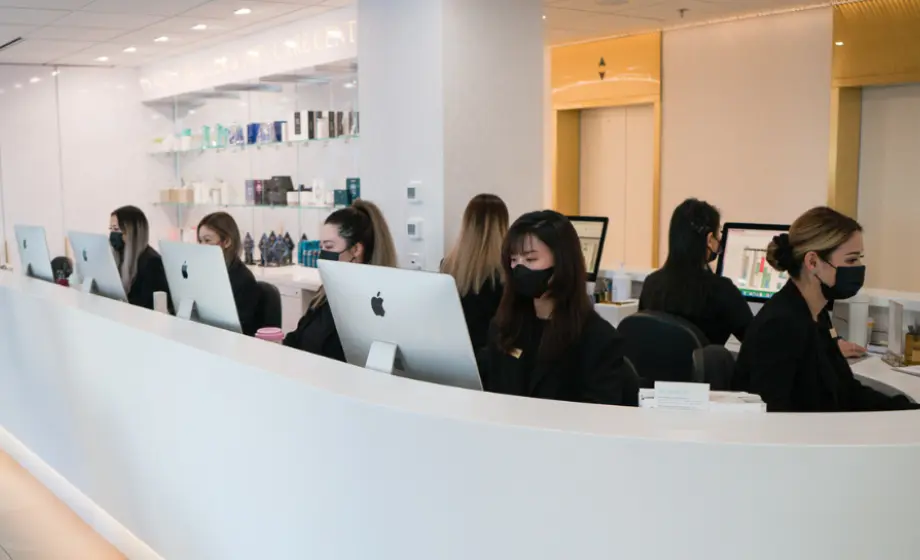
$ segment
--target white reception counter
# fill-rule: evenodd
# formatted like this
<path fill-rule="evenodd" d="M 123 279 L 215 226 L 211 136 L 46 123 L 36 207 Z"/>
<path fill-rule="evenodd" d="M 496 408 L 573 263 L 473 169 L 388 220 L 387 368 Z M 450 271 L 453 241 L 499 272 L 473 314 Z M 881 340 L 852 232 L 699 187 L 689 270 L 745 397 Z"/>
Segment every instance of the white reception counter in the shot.
<path fill-rule="evenodd" d="M 130 557 L 181 560 L 290 559 L 383 560 L 663 558 L 774 560 L 914 559 L 920 554 L 920 412 L 903 412 L 838 415 L 728 414 L 634 409 L 531 400 L 453 389 L 386 376 L 48 284 L 0 272 L 0 422 L 3 447 Z M 887 381 L 920 396 L 919 380 L 903 376 Z M 113 519 L 141 541 L 113 527 Z"/>

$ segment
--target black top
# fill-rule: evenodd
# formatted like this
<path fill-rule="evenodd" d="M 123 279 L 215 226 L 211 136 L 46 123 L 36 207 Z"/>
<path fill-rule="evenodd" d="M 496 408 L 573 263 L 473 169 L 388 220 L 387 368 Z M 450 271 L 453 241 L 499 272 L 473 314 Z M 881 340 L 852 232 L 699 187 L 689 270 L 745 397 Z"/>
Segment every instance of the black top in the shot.
<path fill-rule="evenodd" d="M 174 312 L 168 284 L 161 256 L 149 245 L 138 257 L 136 275 L 130 290 L 127 295 L 130 304 L 150 309 L 154 308 L 153 294 L 158 291 L 167 292 L 169 311 Z"/>
<path fill-rule="evenodd" d="M 699 313 L 688 314 L 678 309 L 661 309 L 651 303 L 653 295 L 665 288 L 665 276 L 661 269 L 649 275 L 644 283 L 639 303 L 639 310 L 658 311 L 681 317 L 697 326 L 705 335 L 709 344 L 724 345 L 732 334 L 741 341 L 745 337 L 747 328 L 753 319 L 753 314 L 745 298 L 731 280 L 707 271 L 699 277 L 700 281 L 708 283 L 700 292 L 707 294 L 702 304 L 698 307 Z M 663 298 L 653 298 L 658 301 Z"/>
<path fill-rule="evenodd" d="M 286 335 L 283 341 L 284 346 L 296 348 L 304 351 L 340 361 L 345 362 L 345 357 L 335 325 L 331 308 L 327 301 L 317 308 L 308 310 L 299 322 L 296 330 Z"/>
<path fill-rule="evenodd" d="M 253 274 L 238 257 L 228 264 L 228 274 L 243 335 L 254 336 L 257 330 L 263 326 L 258 324 L 258 313 L 261 302 L 261 291 Z"/>
<path fill-rule="evenodd" d="M 823 316 L 816 322 L 798 287 L 790 281 L 766 303 L 750 326 L 738 357 L 733 384 L 735 389 L 759 394 L 771 412 L 834 412 L 908 409 L 918 407 L 902 395 L 889 397 L 863 385 L 856 380 L 827 323 L 828 318 Z"/>
<path fill-rule="evenodd" d="M 469 293 L 461 298 L 461 303 L 470 335 L 472 346 L 477 351 L 486 346 L 491 322 L 497 312 L 502 296 L 504 286 L 500 283 L 493 284 L 492 280 L 487 280 L 477 293 Z"/>
<path fill-rule="evenodd" d="M 484 389 L 491 392 L 513 395 L 564 401 L 634 406 L 638 405 L 638 379 L 634 371 L 624 362 L 621 338 L 614 327 L 592 311 L 577 342 L 558 359 L 544 360 L 538 356 L 539 342 L 545 322 L 535 318 L 525 323 L 517 343 L 518 350 L 508 353 L 500 349 L 497 343 L 497 332 L 493 323 L 488 346 L 478 353 L 478 363 Z"/>

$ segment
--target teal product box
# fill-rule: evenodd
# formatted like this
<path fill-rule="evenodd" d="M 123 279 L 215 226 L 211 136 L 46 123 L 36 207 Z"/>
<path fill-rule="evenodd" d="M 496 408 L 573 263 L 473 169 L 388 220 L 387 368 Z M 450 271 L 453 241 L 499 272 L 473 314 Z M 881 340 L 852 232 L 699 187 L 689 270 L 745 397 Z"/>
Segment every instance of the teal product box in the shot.
<path fill-rule="evenodd" d="M 353 203 L 361 197 L 360 178 L 346 178 L 346 189 L 348 194 L 349 204 Z"/>
<path fill-rule="evenodd" d="M 350 206 L 348 191 L 343 189 L 336 189 L 334 192 L 334 206 L 339 207 L 346 206 Z"/>

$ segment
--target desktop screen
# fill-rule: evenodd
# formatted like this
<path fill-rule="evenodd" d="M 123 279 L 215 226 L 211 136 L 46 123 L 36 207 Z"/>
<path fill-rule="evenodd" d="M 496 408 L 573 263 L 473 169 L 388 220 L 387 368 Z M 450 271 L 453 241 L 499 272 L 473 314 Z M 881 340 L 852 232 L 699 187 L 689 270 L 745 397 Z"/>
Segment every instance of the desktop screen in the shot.
<path fill-rule="evenodd" d="M 588 275 L 590 281 L 596 280 L 596 276 L 599 268 L 605 239 L 608 222 L 608 218 L 572 217 L 568 217 L 579 237 Z"/>
<path fill-rule="evenodd" d="M 757 301 L 768 299 L 783 287 L 789 278 L 786 272 L 781 273 L 772 268 L 766 261 L 767 248 L 774 236 L 788 232 L 788 226 L 752 224 L 726 224 L 723 230 L 724 251 L 719 260 L 717 273 L 732 280 L 746 298 Z"/>

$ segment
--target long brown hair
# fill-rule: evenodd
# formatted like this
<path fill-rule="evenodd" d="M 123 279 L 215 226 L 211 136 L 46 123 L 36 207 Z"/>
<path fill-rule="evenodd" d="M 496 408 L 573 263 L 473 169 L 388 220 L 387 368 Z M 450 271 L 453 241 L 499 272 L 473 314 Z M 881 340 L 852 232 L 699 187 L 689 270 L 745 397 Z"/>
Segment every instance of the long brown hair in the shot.
<path fill-rule="evenodd" d="M 576 231 L 567 218 L 556 212 L 547 210 L 525 214 L 515 221 L 509 230 L 503 245 L 502 260 L 506 281 L 502 298 L 496 317 L 499 347 L 507 352 L 513 351 L 524 322 L 535 317 L 534 301 L 530 298 L 520 296 L 516 291 L 511 266 L 511 255 L 523 253 L 529 238 L 539 239 L 551 250 L 554 260 L 553 275 L 550 281 L 548 295 L 554 301 L 554 308 L 547 327 L 544 331 L 540 349 L 540 357 L 552 359 L 561 356 L 580 336 L 593 308 L 587 293 L 587 273 L 580 242 Z"/>
<path fill-rule="evenodd" d="M 509 226 L 509 216 L 507 207 L 499 196 L 488 194 L 479 194 L 471 200 L 465 210 L 459 238 L 445 259 L 441 271 L 455 278 L 460 296 L 478 292 L 487 282 L 491 282 L 494 288 L 501 280 L 503 271 L 502 264 L 502 245 Z"/>
<path fill-rule="evenodd" d="M 363 264 L 391 267 L 398 267 L 396 248 L 387 223 L 380 209 L 373 203 L 359 199 L 350 206 L 333 212 L 325 221 L 325 225 L 334 225 L 338 227 L 339 234 L 346 242 L 349 249 L 359 243 L 363 245 Z M 310 304 L 311 309 L 317 308 L 326 303 L 326 294 L 324 289 L 320 288 L 313 298 Z"/>
<path fill-rule="evenodd" d="M 862 226 L 855 220 L 828 207 L 816 207 L 806 212 L 794 221 L 788 233 L 776 237 L 767 247 L 767 261 L 776 270 L 782 272 L 786 271 L 794 278 L 800 277 L 804 260 L 808 253 L 814 252 L 823 260 L 828 260 L 833 252 L 856 233 L 862 231 Z"/>
<path fill-rule="evenodd" d="M 199 223 L 195 234 L 200 236 L 200 228 L 207 227 L 216 233 L 222 243 L 229 241 L 229 245 L 226 247 L 221 246 L 226 262 L 231 263 L 234 259 L 239 257 L 242 246 L 241 235 L 237 224 L 232 216 L 225 212 L 215 212 L 205 216 Z"/>
<path fill-rule="evenodd" d="M 129 292 L 137 275 L 137 265 L 139 257 L 149 247 L 149 223 L 143 211 L 134 206 L 124 206 L 115 210 L 112 214 L 116 219 L 124 240 L 124 250 L 115 254 L 116 263 L 119 269 L 121 279 L 126 292 Z"/>

